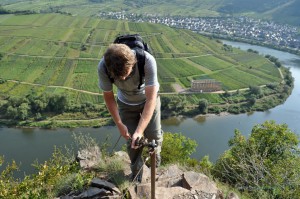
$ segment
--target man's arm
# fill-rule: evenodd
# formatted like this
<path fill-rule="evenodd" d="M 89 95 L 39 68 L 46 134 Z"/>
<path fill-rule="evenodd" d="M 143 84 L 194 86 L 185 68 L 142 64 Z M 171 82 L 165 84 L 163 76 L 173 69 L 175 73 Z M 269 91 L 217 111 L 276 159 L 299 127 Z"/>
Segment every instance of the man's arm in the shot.
<path fill-rule="evenodd" d="M 135 143 L 135 141 L 138 137 L 142 137 L 144 132 L 152 117 L 156 104 L 157 96 L 158 86 L 146 86 L 145 89 L 146 100 L 144 108 L 140 119 L 137 127 L 132 137 L 132 143 L 131 147 L 133 148 L 137 148 L 134 143 Z"/>
<path fill-rule="evenodd" d="M 105 92 L 104 90 L 103 94 L 104 100 L 106 104 L 107 108 L 111 115 L 115 123 L 116 124 L 121 135 L 126 139 L 130 138 L 127 127 L 124 125 L 120 117 L 116 102 L 113 91 L 109 91 Z"/>

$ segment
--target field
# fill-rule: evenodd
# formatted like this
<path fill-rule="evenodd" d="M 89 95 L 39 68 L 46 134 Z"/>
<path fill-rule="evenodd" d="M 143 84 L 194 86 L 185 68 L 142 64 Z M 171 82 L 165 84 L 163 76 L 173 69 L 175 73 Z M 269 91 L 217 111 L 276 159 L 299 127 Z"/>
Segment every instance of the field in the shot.
<path fill-rule="evenodd" d="M 69 13 L 73 15 L 90 17 L 99 15 L 100 13 L 119 12 L 134 13 L 139 15 L 152 14 L 152 15 L 165 16 L 210 17 L 223 16 L 227 14 L 234 15 L 240 14 L 255 18 L 277 21 L 283 24 L 291 24 L 299 26 L 299 14 L 298 9 L 300 5 L 300 0 L 265 0 L 262 2 L 258 0 L 247 1 L 235 0 L 203 0 L 199 1 L 191 0 L 153 0 L 149 1 L 123 0 L 106 1 L 100 0 L 54 0 L 56 1 L 42 0 L 35 1 L 29 0 L 1 0 L 0 4 L 4 9 L 14 11 L 20 11 L 27 10 L 34 11 L 38 13 L 52 13 L 54 12 Z"/>
<path fill-rule="evenodd" d="M 107 47 L 118 34 L 139 33 L 151 47 L 158 64 L 158 74 L 162 93 L 170 93 L 175 92 L 174 83 L 186 89 L 190 88 L 190 81 L 194 79 L 212 78 L 222 82 L 223 89 L 230 90 L 246 88 L 250 86 L 267 84 L 281 81 L 279 70 L 268 60 L 254 53 L 248 53 L 236 49 L 232 52 L 224 51 L 221 43 L 186 30 L 174 29 L 161 25 L 145 23 L 137 23 L 126 21 L 105 20 L 91 17 L 76 17 L 59 14 L 35 14 L 33 15 L 0 15 L 0 53 L 4 56 L 0 62 L 0 78 L 7 81 L 0 85 L 0 95 L 17 95 L 22 96 L 27 94 L 33 90 L 39 93 L 46 92 L 65 93 L 71 96 L 74 101 L 79 102 L 89 101 L 96 103 L 102 102 L 101 92 L 98 88 L 97 65 Z"/>

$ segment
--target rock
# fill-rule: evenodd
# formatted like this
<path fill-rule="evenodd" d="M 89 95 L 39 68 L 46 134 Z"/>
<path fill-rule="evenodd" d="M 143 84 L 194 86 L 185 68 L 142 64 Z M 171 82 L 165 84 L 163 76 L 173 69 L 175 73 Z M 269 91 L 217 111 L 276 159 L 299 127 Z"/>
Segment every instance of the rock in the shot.
<path fill-rule="evenodd" d="M 88 149 L 84 149 L 78 152 L 76 159 L 78 162 L 79 160 L 80 167 L 85 170 L 89 170 L 94 168 L 99 164 L 102 159 L 102 156 L 99 147 L 95 146 Z"/>
<path fill-rule="evenodd" d="M 210 180 L 206 175 L 198 173 L 191 171 L 187 171 L 189 172 L 184 172 L 183 177 L 183 188 L 190 190 L 194 189 L 195 190 L 203 191 L 207 193 L 213 193 L 217 194 L 218 193 L 218 189 L 213 181 Z"/>
<path fill-rule="evenodd" d="M 129 176 L 131 173 L 130 163 L 130 159 L 127 152 L 121 151 L 117 151 L 119 152 L 115 152 L 113 157 L 111 158 L 117 158 L 121 160 L 124 164 L 123 165 L 124 169 L 123 170 L 124 176 Z"/>
<path fill-rule="evenodd" d="M 156 187 L 155 190 L 155 198 L 160 199 L 171 199 L 175 196 L 181 194 L 189 192 L 190 191 L 181 187 L 172 187 L 168 188 L 164 187 Z M 147 183 L 145 184 L 141 184 L 137 185 L 137 187 L 136 194 L 137 198 L 141 198 L 150 199 L 151 197 L 151 183 Z"/>
<path fill-rule="evenodd" d="M 170 165 L 167 170 L 162 171 L 158 172 L 159 177 L 158 177 L 157 181 L 157 186 L 162 187 L 167 187 L 182 186 L 182 177 L 183 171 L 180 170 L 177 165 Z"/>
<path fill-rule="evenodd" d="M 130 195 L 130 198 L 133 199 L 139 199 L 136 193 L 136 187 L 135 186 L 131 186 L 127 189 Z"/>
<path fill-rule="evenodd" d="M 114 157 L 118 157 L 119 159 L 125 163 L 131 164 L 130 163 L 130 159 L 127 152 L 123 151 L 119 151 L 114 153 Z"/>
<path fill-rule="evenodd" d="M 159 169 L 156 171 L 155 194 L 155 199 L 223 199 L 225 198 L 221 190 L 217 188 L 215 183 L 204 174 L 198 173 L 192 171 L 184 172 L 176 165 L 172 165 L 165 169 Z M 94 178 L 91 183 L 89 189 L 80 194 L 78 193 L 69 194 L 70 197 L 60 197 L 63 199 L 96 199 L 100 198 L 115 199 L 119 199 L 123 197 L 121 191 L 113 184 L 107 181 L 100 179 L 98 175 L 98 178 Z M 151 170 L 145 165 L 143 165 L 143 173 L 141 183 L 131 183 L 126 194 L 129 194 L 131 199 L 151 198 Z M 99 148 L 93 148 L 93 150 L 89 152 L 83 150 L 79 152 L 77 158 L 80 162 L 81 166 L 86 169 L 89 169 L 96 165 L 102 161 Z M 115 153 L 113 156 L 106 160 L 107 161 L 121 160 L 124 164 L 124 170 L 114 174 L 124 178 L 124 181 L 131 173 L 130 164 L 130 160 L 127 153 L 121 151 Z M 230 193 L 225 199 L 239 199 L 239 197 L 234 193 Z M 106 178 L 111 176 L 103 176 Z"/>
<path fill-rule="evenodd" d="M 174 196 L 172 199 L 222 199 L 220 198 L 219 198 L 217 194 L 208 193 L 200 191 L 197 191 L 193 192 L 192 191 L 182 194 Z"/>
<path fill-rule="evenodd" d="M 96 187 L 90 187 L 89 189 L 79 195 L 79 196 L 73 198 L 80 199 L 90 199 L 94 197 L 102 198 L 100 197 L 102 197 L 111 195 L 112 194 L 108 191 L 104 189 L 94 188 Z"/>
<path fill-rule="evenodd" d="M 113 184 L 109 182 L 102 180 L 98 178 L 94 178 L 91 182 L 91 185 L 89 186 L 93 187 L 102 188 L 111 192 L 114 192 L 118 194 L 121 194 L 120 190 Z"/>
<path fill-rule="evenodd" d="M 156 191 L 156 195 L 155 193 L 157 199 L 173 199 L 174 196 L 185 193 L 189 192 L 190 191 L 181 187 L 171 187 L 167 188 L 163 187 L 157 187 Z"/>
<path fill-rule="evenodd" d="M 151 180 L 151 171 L 144 163 L 143 168 L 143 173 L 141 182 L 144 183 L 150 182 Z"/>

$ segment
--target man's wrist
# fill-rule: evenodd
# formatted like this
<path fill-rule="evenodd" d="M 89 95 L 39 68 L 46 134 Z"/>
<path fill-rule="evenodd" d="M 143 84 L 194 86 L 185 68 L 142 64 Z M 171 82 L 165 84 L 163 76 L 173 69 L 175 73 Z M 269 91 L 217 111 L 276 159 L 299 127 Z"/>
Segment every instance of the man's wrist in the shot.
<path fill-rule="evenodd" d="M 118 126 L 124 125 L 122 124 L 124 123 L 120 120 L 114 123 Z"/>
<path fill-rule="evenodd" d="M 135 134 L 139 137 L 143 137 L 143 132 L 135 131 Z"/>

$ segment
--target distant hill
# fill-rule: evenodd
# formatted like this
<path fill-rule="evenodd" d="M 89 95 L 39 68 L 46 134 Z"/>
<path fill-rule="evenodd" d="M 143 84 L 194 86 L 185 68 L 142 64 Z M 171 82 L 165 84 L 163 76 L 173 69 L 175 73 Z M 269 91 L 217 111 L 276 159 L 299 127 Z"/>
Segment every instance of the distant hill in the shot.
<path fill-rule="evenodd" d="M 273 20 L 282 23 L 287 23 L 299 26 L 300 24 L 300 13 L 298 9 L 300 6 L 300 0 L 220 0 L 203 0 L 199 1 L 193 0 L 115 0 L 111 1 L 107 0 L 59 0 L 55 1 L 41 0 L 37 1 L 27 0 L 2 0 L 0 4 L 5 9 L 14 11 L 18 10 L 33 10 L 37 12 L 63 12 L 70 13 L 74 15 L 93 16 L 97 15 L 100 12 L 111 12 L 126 11 L 131 13 L 144 14 L 149 14 L 191 16 L 198 16 L 202 17 L 207 16 L 245 15 L 257 18 Z"/>
<path fill-rule="evenodd" d="M 225 0 L 222 4 L 218 10 L 219 12 L 232 14 L 233 13 L 243 13 L 252 12 L 261 13 L 266 12 L 275 8 L 280 7 L 287 3 L 291 2 L 291 0 L 250 0 L 252 1 L 246 0 Z"/>
<path fill-rule="evenodd" d="M 223 4 L 217 11 L 224 14 L 232 14 L 236 15 L 240 14 L 243 15 L 247 15 L 255 18 L 268 19 L 281 23 L 288 23 L 292 25 L 300 26 L 300 14 L 299 10 L 300 6 L 300 0 L 253 0 L 249 1 L 247 0 L 225 0 Z"/>

